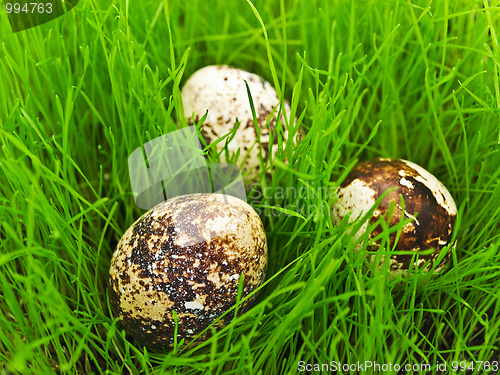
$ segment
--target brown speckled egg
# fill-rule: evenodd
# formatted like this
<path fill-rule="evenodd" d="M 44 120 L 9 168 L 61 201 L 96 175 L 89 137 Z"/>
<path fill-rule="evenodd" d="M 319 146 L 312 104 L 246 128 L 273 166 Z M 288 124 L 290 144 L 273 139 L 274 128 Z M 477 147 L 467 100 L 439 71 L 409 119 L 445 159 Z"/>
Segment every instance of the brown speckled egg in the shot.
<path fill-rule="evenodd" d="M 262 156 L 265 161 L 271 151 L 273 158 L 278 148 L 278 135 L 274 134 L 274 144 L 270 145 L 270 131 L 274 133 L 279 107 L 279 100 L 276 90 L 267 82 L 257 75 L 235 68 L 223 65 L 216 65 L 205 67 L 195 72 L 186 82 L 181 91 L 185 115 L 189 123 L 197 122 L 208 111 L 207 117 L 203 124 L 202 133 L 208 145 L 233 130 L 237 118 L 241 123 L 234 137 L 228 145 L 228 151 L 235 152 L 240 148 L 238 163 L 244 172 L 248 172 L 247 176 L 254 177 L 260 170 L 260 163 L 259 158 L 260 148 L 247 91 L 244 80 L 248 83 L 252 98 L 260 131 L 260 139 L 262 146 Z M 283 103 L 281 120 L 283 131 L 283 148 L 288 137 L 284 116 L 290 116 L 290 108 L 287 102 Z M 222 152 L 225 141 L 217 143 L 217 151 Z"/>
<path fill-rule="evenodd" d="M 267 241 L 262 222 L 251 206 L 236 197 L 219 194 L 192 194 L 172 198 L 156 206 L 141 217 L 127 230 L 119 242 L 111 261 L 109 280 L 110 284 L 110 299 L 116 313 L 120 317 L 127 332 L 141 343 L 150 346 L 167 346 L 173 342 L 175 323 L 172 311 L 176 313 L 178 320 L 178 341 L 193 337 L 202 331 L 222 314 L 235 305 L 240 278 L 243 274 L 242 298 L 246 296 L 263 283 L 267 265 Z M 214 325 L 221 327 L 231 319 L 233 314 L 229 313 Z M 239 311 L 248 307 L 248 300 L 239 307 Z"/>
<path fill-rule="evenodd" d="M 402 229 L 400 236 L 396 243 L 396 231 L 389 235 L 391 249 L 398 251 L 420 252 L 424 250 L 435 249 L 433 253 L 419 256 L 414 268 L 422 268 L 429 261 L 423 271 L 427 271 L 436 266 L 433 272 L 438 273 L 444 268 L 451 254 L 450 250 L 440 264 L 434 264 L 443 248 L 450 245 L 458 209 L 448 190 L 437 178 L 421 167 L 409 161 L 393 159 L 376 159 L 357 164 L 337 190 L 337 198 L 332 207 L 332 218 L 335 224 L 339 223 L 349 212 L 350 214 L 348 221 L 352 223 L 371 209 L 379 197 L 390 188 L 395 188 L 382 201 L 372 216 L 354 236 L 354 240 L 358 240 L 370 225 L 374 224 L 382 217 L 391 226 L 398 224 L 401 220 L 412 219 Z M 390 268 L 392 274 L 406 276 L 412 260 L 412 253 L 405 255 L 391 255 Z M 382 227 L 378 224 L 370 235 L 371 249 L 377 251 L 380 247 L 380 240 L 371 241 L 382 232 Z M 392 216 L 388 219 L 391 202 L 394 206 Z M 400 194 L 404 200 L 404 211 L 401 206 Z M 456 248 L 456 241 L 450 248 Z"/>

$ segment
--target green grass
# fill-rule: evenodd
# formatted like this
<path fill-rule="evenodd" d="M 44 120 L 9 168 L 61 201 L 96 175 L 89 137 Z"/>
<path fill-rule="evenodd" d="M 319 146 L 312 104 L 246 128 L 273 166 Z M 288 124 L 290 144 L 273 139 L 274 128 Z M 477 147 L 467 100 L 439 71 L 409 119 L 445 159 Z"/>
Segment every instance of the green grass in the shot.
<path fill-rule="evenodd" d="M 500 48 L 500 1 L 331 1 L 327 0 L 265 1 L 111 1 L 83 0 L 69 14 L 39 27 L 12 34 L 3 7 L 0 17 L 0 372 L 31 373 L 197 373 L 297 373 L 299 361 L 314 363 L 373 361 L 380 363 L 406 364 L 463 361 L 500 361 Z M 110 257 L 119 238 L 143 211 L 135 206 L 128 177 L 127 158 L 136 147 L 186 122 L 181 116 L 180 88 L 190 74 L 208 64 L 229 64 L 257 73 L 274 84 L 283 99 L 289 100 L 306 137 L 295 147 L 291 141 L 274 161 L 272 179 L 260 178 L 265 195 L 253 203 L 263 219 L 269 243 L 268 277 L 253 307 L 205 342 L 162 351 L 147 349 L 127 339 L 110 312 L 106 288 Z M 346 226 L 332 227 L 329 210 L 334 190 L 357 161 L 380 156 L 404 158 L 416 162 L 437 176 L 448 188 L 460 207 L 456 232 L 458 246 L 449 271 L 433 279 L 417 274 L 404 280 L 392 280 L 365 263 L 363 251 L 355 253 Z"/>

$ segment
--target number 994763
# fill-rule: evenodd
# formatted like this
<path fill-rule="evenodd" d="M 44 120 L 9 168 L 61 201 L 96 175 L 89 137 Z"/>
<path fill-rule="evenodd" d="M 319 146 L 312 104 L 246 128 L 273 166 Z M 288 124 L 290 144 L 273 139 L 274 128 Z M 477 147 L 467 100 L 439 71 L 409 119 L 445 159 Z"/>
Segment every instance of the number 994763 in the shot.
<path fill-rule="evenodd" d="M 52 13 L 52 7 L 53 9 L 52 3 L 35 2 L 27 3 L 5 2 L 6 13 L 14 13 L 18 14 L 23 13 L 29 14 L 28 13 L 34 14 L 35 13 L 41 14 L 46 13 Z"/>

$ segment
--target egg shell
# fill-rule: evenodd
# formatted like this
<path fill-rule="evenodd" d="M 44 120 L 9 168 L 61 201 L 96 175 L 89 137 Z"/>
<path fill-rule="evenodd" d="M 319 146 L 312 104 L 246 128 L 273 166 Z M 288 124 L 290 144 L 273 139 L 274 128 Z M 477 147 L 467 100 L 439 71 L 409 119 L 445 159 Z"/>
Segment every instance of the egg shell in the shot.
<path fill-rule="evenodd" d="M 267 241 L 262 222 L 256 212 L 246 202 L 231 196 L 219 194 L 192 194 L 175 197 L 156 206 L 141 217 L 128 229 L 120 240 L 113 255 L 109 274 L 110 300 L 116 314 L 120 317 L 127 332 L 142 344 L 155 347 L 168 345 L 173 342 L 175 325 L 172 309 L 178 317 L 178 340 L 195 336 L 211 324 L 222 314 L 236 304 L 240 277 L 244 274 L 242 296 L 246 296 L 262 284 L 267 266 Z M 216 323 L 216 327 L 221 327 L 233 318 L 232 312 Z M 239 311 L 244 311 L 249 305 L 250 299 L 240 305 Z"/>
<path fill-rule="evenodd" d="M 386 196 L 375 210 L 373 216 L 352 236 L 356 241 L 366 232 L 368 225 L 372 225 L 384 215 L 387 223 L 391 226 L 409 218 L 413 220 L 402 228 L 401 235 L 393 250 L 417 252 L 434 248 L 436 252 L 426 255 L 420 254 L 414 267 L 422 268 L 425 263 L 430 260 L 423 270 L 428 271 L 435 266 L 434 273 L 442 271 L 456 245 L 451 243 L 457 214 L 457 207 L 449 191 L 435 176 L 416 164 L 406 160 L 381 158 L 360 163 L 355 166 L 337 190 L 337 198 L 332 207 L 332 218 L 335 225 L 350 213 L 348 222 L 352 223 L 371 209 L 379 197 L 390 188 L 396 188 Z M 392 274 L 406 276 L 412 260 L 412 254 L 397 254 L 390 257 L 390 270 Z M 383 229 L 379 224 L 370 234 L 369 238 L 374 250 L 379 250 L 381 241 L 372 241 Z M 434 265 L 442 249 L 451 244 L 451 248 L 440 264 Z M 389 236 L 392 249 L 396 241 L 396 231 Z M 395 206 L 392 216 L 387 221 L 391 203 Z M 400 201 L 400 195 L 403 196 L 405 206 L 403 211 Z M 355 250 L 362 248 L 360 243 Z"/>
<path fill-rule="evenodd" d="M 244 80 L 248 83 L 256 113 L 262 147 L 262 155 L 265 161 L 271 152 L 274 158 L 278 149 L 278 135 L 274 134 L 271 146 L 270 132 L 274 133 L 279 106 L 279 100 L 276 90 L 266 81 L 257 75 L 240 69 L 224 65 L 212 65 L 203 68 L 195 72 L 185 83 L 181 91 L 185 116 L 190 123 L 197 122 L 208 111 L 207 117 L 203 124 L 202 133 L 208 145 L 231 131 L 236 124 L 237 118 L 241 123 L 234 137 L 228 145 L 228 149 L 231 153 L 236 151 L 240 148 L 238 163 L 251 179 L 260 172 L 259 149 L 257 131 L 255 127 L 248 95 Z M 283 129 L 283 149 L 288 138 L 284 117 L 290 115 L 290 105 L 285 101 L 282 107 L 282 113 L 280 119 Z M 225 141 L 217 143 L 217 151 L 222 152 Z"/>

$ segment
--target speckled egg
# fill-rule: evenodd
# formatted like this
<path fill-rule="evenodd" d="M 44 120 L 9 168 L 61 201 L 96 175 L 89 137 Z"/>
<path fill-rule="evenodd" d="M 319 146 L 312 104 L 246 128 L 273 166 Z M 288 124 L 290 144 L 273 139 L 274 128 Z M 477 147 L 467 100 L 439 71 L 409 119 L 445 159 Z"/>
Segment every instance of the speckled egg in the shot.
<path fill-rule="evenodd" d="M 111 302 L 115 312 L 120 318 L 128 334 L 143 344 L 154 347 L 167 346 L 174 340 L 175 321 L 172 311 L 176 313 L 178 321 L 178 341 L 196 336 L 236 303 L 240 278 L 243 277 L 242 297 L 246 296 L 262 284 L 267 266 L 267 241 L 262 222 L 251 206 L 236 197 L 219 194 L 192 194 L 172 198 L 156 206 L 141 217 L 127 230 L 119 242 L 112 258 L 109 276 Z M 215 328 L 220 328 L 232 318 L 234 314 L 230 313 L 215 323 Z M 243 311 L 249 304 L 250 298 L 239 306 L 239 311 Z"/>
<path fill-rule="evenodd" d="M 205 67 L 195 72 L 186 82 L 181 91 L 185 115 L 190 123 L 197 122 L 208 111 L 207 117 L 203 124 L 202 134 L 208 145 L 233 130 L 237 118 L 241 123 L 234 137 L 228 145 L 228 152 L 235 152 L 240 148 L 238 163 L 242 169 L 251 178 L 260 172 L 260 163 L 259 159 L 260 147 L 245 83 L 247 82 L 250 90 L 260 131 L 260 141 L 262 145 L 262 156 L 266 161 L 271 151 L 273 158 L 278 148 L 278 135 L 275 134 L 271 144 L 270 132 L 273 133 L 276 125 L 279 106 L 279 100 L 276 90 L 267 82 L 257 75 L 236 68 L 223 65 L 216 65 Z M 283 148 L 289 135 L 283 118 L 290 115 L 290 106 L 285 102 L 282 107 L 282 113 L 280 119 L 282 126 Z M 224 147 L 225 141 L 217 143 L 217 149 L 220 153 Z"/>
<path fill-rule="evenodd" d="M 389 235 L 391 249 L 398 251 L 410 251 L 404 255 L 392 255 L 390 261 L 391 274 L 406 276 L 412 262 L 412 253 L 430 249 L 436 249 L 432 254 L 421 254 L 413 266 L 429 271 L 433 266 L 435 274 L 443 270 L 451 254 L 450 250 L 439 264 L 434 264 L 442 249 L 450 245 L 453 250 L 457 243 L 451 244 L 457 213 L 456 204 L 446 187 L 433 175 L 421 167 L 409 161 L 394 159 L 376 159 L 357 164 L 337 190 L 337 198 L 332 207 L 332 219 L 336 225 L 350 212 L 348 221 L 352 223 L 369 211 L 381 195 L 389 189 L 394 188 L 382 201 L 371 217 L 353 237 L 356 241 L 367 231 L 368 225 L 372 226 L 382 217 L 391 226 L 398 224 L 401 220 L 412 219 L 402 228 L 400 236 L 396 243 L 397 231 Z M 371 250 L 379 250 L 381 240 L 371 241 L 382 232 L 382 227 L 378 224 L 370 235 Z M 388 218 L 391 202 L 393 206 L 392 216 Z M 404 198 L 404 210 L 401 204 L 400 195 Z"/>

